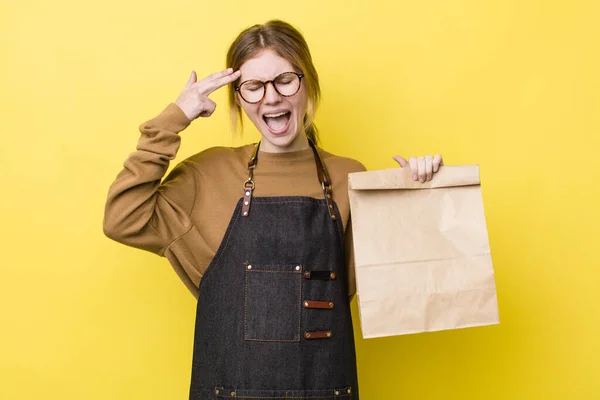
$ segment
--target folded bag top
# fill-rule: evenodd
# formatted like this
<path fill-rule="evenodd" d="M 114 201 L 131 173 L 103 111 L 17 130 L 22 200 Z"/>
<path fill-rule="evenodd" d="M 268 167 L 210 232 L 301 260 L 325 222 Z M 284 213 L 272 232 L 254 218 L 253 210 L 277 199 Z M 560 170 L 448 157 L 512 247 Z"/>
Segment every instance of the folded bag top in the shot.
<path fill-rule="evenodd" d="M 478 165 L 462 165 L 460 166 L 441 166 L 438 172 L 434 174 L 434 178 L 430 181 L 421 183 L 412 179 L 410 168 L 397 168 L 353 173 L 349 174 L 349 188 L 355 190 L 374 190 L 397 189 L 428 189 L 450 187 L 480 185 L 480 174 Z"/>

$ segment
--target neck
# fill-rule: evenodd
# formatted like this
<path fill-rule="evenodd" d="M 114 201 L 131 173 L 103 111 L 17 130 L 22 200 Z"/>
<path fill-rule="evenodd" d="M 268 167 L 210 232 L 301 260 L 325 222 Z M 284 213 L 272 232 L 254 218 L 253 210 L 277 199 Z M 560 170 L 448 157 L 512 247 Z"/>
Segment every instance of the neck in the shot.
<path fill-rule="evenodd" d="M 292 142 L 285 146 L 278 146 L 266 140 L 261 141 L 260 151 L 270 153 L 284 153 L 300 151 L 308 149 L 310 147 L 309 144 L 308 139 L 305 133 L 299 133 Z"/>

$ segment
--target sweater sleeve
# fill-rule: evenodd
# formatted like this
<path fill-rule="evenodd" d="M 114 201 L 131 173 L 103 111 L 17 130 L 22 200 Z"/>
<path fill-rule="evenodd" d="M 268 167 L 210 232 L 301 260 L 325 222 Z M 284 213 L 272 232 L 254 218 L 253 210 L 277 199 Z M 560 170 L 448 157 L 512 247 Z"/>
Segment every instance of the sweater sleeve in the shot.
<path fill-rule="evenodd" d="M 170 243 L 192 228 L 190 216 L 194 204 L 196 192 L 196 174 L 189 162 L 183 162 L 176 166 L 161 185 L 161 180 L 169 167 L 170 161 L 174 159 L 179 148 L 181 139 L 178 133 L 190 124 L 189 120 L 177 105 L 171 103 L 163 112 L 156 117 L 140 125 L 141 136 L 137 145 L 137 150 L 128 157 L 124 163 L 124 167 L 110 187 L 106 204 L 103 224 L 104 232 L 108 237 L 121 243 L 162 255 Z"/>

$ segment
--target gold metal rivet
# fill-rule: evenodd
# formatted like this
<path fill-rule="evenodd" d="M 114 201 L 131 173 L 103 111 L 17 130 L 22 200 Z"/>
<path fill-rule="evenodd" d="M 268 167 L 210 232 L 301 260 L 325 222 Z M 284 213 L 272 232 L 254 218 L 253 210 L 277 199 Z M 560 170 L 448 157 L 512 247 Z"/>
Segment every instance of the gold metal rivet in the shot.
<path fill-rule="evenodd" d="M 331 216 L 332 220 L 336 220 L 337 219 L 335 215 L 333 215 Z"/>
<path fill-rule="evenodd" d="M 305 273 L 305 277 L 308 278 L 310 278 L 311 274 L 311 273 L 310 271 L 306 271 Z"/>
<path fill-rule="evenodd" d="M 250 194 L 250 192 L 248 191 L 244 193 L 246 194 L 244 195 L 249 196 Z"/>
<path fill-rule="evenodd" d="M 331 335 L 331 332 L 327 332 L 326 335 L 327 337 L 331 337 L 332 333 Z"/>
<path fill-rule="evenodd" d="M 219 390 L 217 388 L 215 391 L 216 394 L 219 394 Z"/>
<path fill-rule="evenodd" d="M 351 388 L 350 388 L 346 391 L 349 393 L 351 393 Z"/>
<path fill-rule="evenodd" d="M 248 215 L 248 212 L 244 212 L 243 215 L 246 216 Z"/>
<path fill-rule="evenodd" d="M 247 269 L 251 270 L 249 269 L 252 269 L 252 267 L 253 266 L 249 265 L 248 264 Z"/>
<path fill-rule="evenodd" d="M 332 206 L 330 203 L 329 208 L 333 208 L 333 204 Z"/>
<path fill-rule="evenodd" d="M 231 396 L 234 397 L 236 396 L 236 393 L 235 392 L 231 392 Z"/>
<path fill-rule="evenodd" d="M 305 332 L 305 337 L 308 338 L 312 337 L 311 336 L 311 334 L 307 332 L 306 334 Z"/>
<path fill-rule="evenodd" d="M 307 301 L 304 302 L 305 307 L 308 307 L 309 306 L 309 302 Z"/>
<path fill-rule="evenodd" d="M 329 305 L 330 308 L 333 308 L 334 307 L 334 303 L 332 302 L 330 302 Z"/>
<path fill-rule="evenodd" d="M 247 205 L 250 203 L 247 201 L 245 201 L 244 204 Z"/>
<path fill-rule="evenodd" d="M 339 395 L 339 391 L 336 390 L 335 393 L 336 396 Z"/>
<path fill-rule="evenodd" d="M 331 272 L 330 275 L 330 279 L 334 279 L 336 278 L 336 274 L 335 272 Z"/>
<path fill-rule="evenodd" d="M 296 266 L 295 268 L 298 272 L 299 271 L 301 267 L 300 266 Z"/>
<path fill-rule="evenodd" d="M 327 194 L 327 196 L 330 200 L 331 197 L 331 194 Z"/>

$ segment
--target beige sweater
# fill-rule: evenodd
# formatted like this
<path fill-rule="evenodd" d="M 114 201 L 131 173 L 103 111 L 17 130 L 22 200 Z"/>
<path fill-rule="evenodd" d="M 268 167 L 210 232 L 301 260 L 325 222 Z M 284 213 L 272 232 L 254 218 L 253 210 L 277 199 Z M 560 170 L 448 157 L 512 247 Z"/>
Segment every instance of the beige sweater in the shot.
<path fill-rule="evenodd" d="M 161 114 L 140 126 L 141 135 L 135 152 L 128 157 L 122 170 L 110 188 L 105 209 L 104 231 L 107 236 L 121 243 L 149 251 L 167 258 L 181 279 L 197 298 L 199 281 L 219 247 L 237 202 L 243 195 L 242 184 L 248 177 L 247 164 L 254 146 L 248 145 L 236 148 L 216 147 L 201 152 L 183 161 L 160 183 L 181 144 L 179 133 L 191 123 L 177 105 L 171 103 Z M 308 196 L 321 199 L 324 195 L 317 176 L 313 152 L 309 149 L 287 153 L 271 153 L 259 152 L 258 162 L 254 175 L 256 186 L 253 196 Z M 332 180 L 334 200 L 338 205 L 345 231 L 350 294 L 355 292 L 351 229 L 349 229 L 349 204 L 347 192 L 347 173 L 366 170 L 362 164 L 354 160 L 336 156 L 319 149 Z"/>

